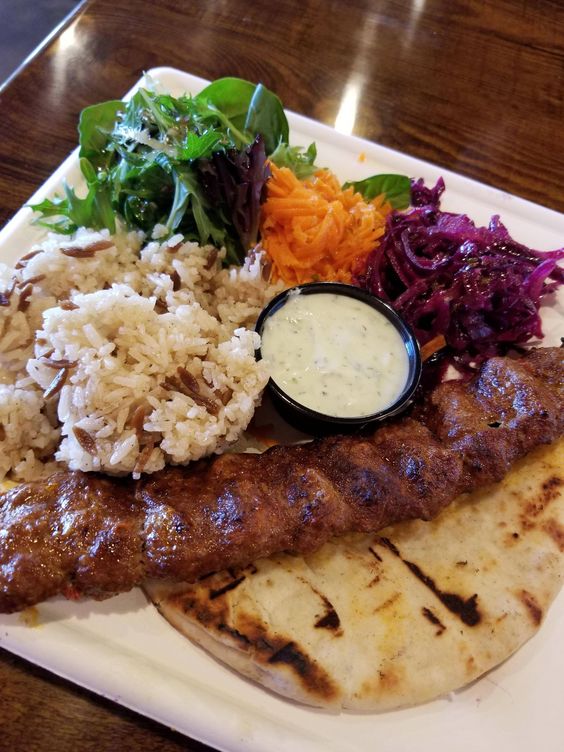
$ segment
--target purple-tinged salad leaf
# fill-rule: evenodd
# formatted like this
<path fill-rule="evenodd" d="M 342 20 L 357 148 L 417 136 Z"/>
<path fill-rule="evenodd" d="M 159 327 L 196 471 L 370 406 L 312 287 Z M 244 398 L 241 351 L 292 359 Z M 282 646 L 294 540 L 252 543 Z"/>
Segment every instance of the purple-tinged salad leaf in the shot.
<path fill-rule="evenodd" d="M 214 153 L 209 159 L 200 159 L 197 164 L 198 180 L 208 204 L 214 209 L 222 212 L 224 221 L 235 230 L 227 233 L 226 240 L 234 240 L 228 247 L 229 254 L 233 256 L 233 260 L 240 262 L 250 248 L 257 243 L 260 217 L 260 206 L 265 197 L 265 183 L 271 173 L 267 163 L 263 138 L 259 134 L 250 146 L 241 151 L 234 149 Z"/>
<path fill-rule="evenodd" d="M 477 227 L 467 215 L 440 211 L 440 198 L 445 186 L 441 178 L 433 188 L 427 188 L 421 179 L 412 183 L 412 209 L 405 212 L 394 211 L 388 216 L 386 232 L 379 246 L 368 257 L 365 269 L 357 277 L 361 285 L 392 304 L 411 326 L 422 345 L 439 335 L 444 335 L 453 362 L 462 369 L 542 335 L 539 308 L 544 298 L 554 292 L 564 281 L 564 269 L 557 265 L 564 256 L 564 249 L 547 252 L 533 250 L 515 241 L 497 216 L 492 217 L 488 227 Z"/>

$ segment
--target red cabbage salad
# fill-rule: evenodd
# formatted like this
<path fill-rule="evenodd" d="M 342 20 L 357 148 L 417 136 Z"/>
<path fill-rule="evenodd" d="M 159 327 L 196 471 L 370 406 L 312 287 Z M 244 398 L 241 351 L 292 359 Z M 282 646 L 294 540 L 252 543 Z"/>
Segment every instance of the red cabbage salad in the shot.
<path fill-rule="evenodd" d="M 497 216 L 492 217 L 487 227 L 477 227 L 467 215 L 441 211 L 440 202 L 445 186 L 441 178 L 433 188 L 426 187 L 422 179 L 412 182 L 411 208 L 406 211 L 393 211 L 387 218 L 386 232 L 379 245 L 369 256 L 364 268 L 357 272 L 357 283 L 391 304 L 412 327 L 422 346 L 441 334 L 446 341 L 446 351 L 456 366 L 463 370 L 494 355 L 505 353 L 512 347 L 543 336 L 539 312 L 540 304 L 564 282 L 564 269 L 557 264 L 564 256 L 564 248 L 548 252 L 535 251 L 515 241 Z"/>

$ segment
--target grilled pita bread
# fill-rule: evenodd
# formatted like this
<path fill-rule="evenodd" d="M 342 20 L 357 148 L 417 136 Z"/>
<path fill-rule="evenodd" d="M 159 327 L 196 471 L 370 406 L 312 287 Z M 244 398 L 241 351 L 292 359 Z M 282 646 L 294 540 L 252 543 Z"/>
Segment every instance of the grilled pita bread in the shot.
<path fill-rule="evenodd" d="M 261 560 L 245 570 L 216 573 L 193 584 L 150 584 L 146 590 L 162 614 L 177 629 L 243 675 L 280 694 L 306 704 L 328 708 L 379 711 L 421 703 L 462 687 L 510 656 L 539 629 L 547 609 L 559 591 L 564 574 L 564 440 L 527 456 L 501 483 L 471 495 L 461 496 L 433 522 L 414 521 L 390 527 L 373 536 L 355 535 L 335 540 L 310 557 L 282 555 Z"/>

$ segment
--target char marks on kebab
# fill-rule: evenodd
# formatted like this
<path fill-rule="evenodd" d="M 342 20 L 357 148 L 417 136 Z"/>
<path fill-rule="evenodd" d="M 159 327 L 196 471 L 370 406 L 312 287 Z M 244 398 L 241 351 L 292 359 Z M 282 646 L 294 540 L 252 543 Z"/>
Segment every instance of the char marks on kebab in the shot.
<path fill-rule="evenodd" d="M 138 481 L 74 472 L 60 472 L 43 482 L 25 484 L 0 495 L 0 612 L 17 611 L 57 594 L 102 599 L 133 588 L 148 579 L 194 580 L 212 571 L 246 564 L 282 550 L 302 554 L 316 550 L 330 537 L 348 532 L 372 532 L 402 520 L 434 517 L 459 494 L 501 479 L 512 463 L 537 446 L 558 439 L 564 428 L 564 349 L 544 348 L 532 351 L 520 359 L 490 358 L 470 382 L 452 381 L 439 385 L 411 415 L 381 427 L 371 436 L 328 437 L 306 445 L 274 447 L 261 455 L 224 455 L 183 467 L 170 467 Z"/>

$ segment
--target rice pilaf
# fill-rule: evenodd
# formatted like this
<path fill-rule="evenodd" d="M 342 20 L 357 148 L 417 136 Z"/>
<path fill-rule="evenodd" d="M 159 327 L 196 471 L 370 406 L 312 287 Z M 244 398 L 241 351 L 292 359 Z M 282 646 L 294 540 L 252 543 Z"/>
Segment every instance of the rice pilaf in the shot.
<path fill-rule="evenodd" d="M 252 329 L 260 311 L 281 287 L 267 282 L 262 252 L 251 253 L 242 267 L 222 268 L 225 252 L 212 246 L 201 247 L 176 236 L 161 242 L 155 239 L 144 246 L 142 233 L 111 234 L 81 229 L 72 237 L 51 234 L 11 268 L 0 265 L 0 478 L 8 476 L 15 480 L 31 480 L 52 472 L 57 461 L 72 469 L 103 471 L 116 474 L 154 472 L 168 463 L 180 464 L 223 450 L 238 439 L 249 423 L 268 378 L 264 365 L 253 357 L 260 338 Z"/>

